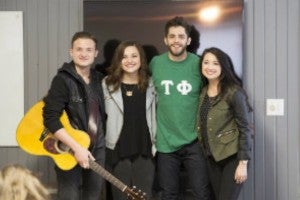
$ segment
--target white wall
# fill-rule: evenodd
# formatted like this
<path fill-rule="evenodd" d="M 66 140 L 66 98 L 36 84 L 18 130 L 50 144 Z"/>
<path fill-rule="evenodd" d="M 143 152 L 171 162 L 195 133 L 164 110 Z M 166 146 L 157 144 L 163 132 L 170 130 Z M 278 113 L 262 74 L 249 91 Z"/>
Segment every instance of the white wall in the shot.
<path fill-rule="evenodd" d="M 16 146 L 15 134 L 16 128 L 18 124 L 24 113 L 24 72 L 23 49 L 23 13 L 19 11 L 2 11 L 0 14 L 0 59 L 1 63 L 0 68 L 2 75 L 0 79 L 1 102 L 0 105 L 0 117 L 1 121 L 0 132 L 0 146 Z"/>

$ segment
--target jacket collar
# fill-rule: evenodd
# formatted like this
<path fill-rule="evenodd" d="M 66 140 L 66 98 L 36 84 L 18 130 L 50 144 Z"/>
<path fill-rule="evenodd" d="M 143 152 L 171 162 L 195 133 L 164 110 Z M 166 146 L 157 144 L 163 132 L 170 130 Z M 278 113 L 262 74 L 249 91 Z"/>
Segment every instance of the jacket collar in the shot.
<path fill-rule="evenodd" d="M 208 86 L 207 85 L 202 89 L 199 99 L 199 103 L 200 101 L 201 105 L 204 99 L 207 94 Z M 217 95 L 216 100 L 215 98 L 211 105 L 213 106 L 218 103 L 221 99 L 220 95 Z"/>

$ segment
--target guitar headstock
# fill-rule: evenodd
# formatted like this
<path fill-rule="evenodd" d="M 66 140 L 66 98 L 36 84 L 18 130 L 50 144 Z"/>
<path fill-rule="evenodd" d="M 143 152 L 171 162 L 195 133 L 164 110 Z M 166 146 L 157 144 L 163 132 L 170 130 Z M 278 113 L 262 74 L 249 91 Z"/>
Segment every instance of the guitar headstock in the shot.
<path fill-rule="evenodd" d="M 146 193 L 142 191 L 137 189 L 134 185 L 133 188 L 126 187 L 124 193 L 128 194 L 127 195 L 127 198 L 130 200 L 147 200 L 146 195 Z"/>

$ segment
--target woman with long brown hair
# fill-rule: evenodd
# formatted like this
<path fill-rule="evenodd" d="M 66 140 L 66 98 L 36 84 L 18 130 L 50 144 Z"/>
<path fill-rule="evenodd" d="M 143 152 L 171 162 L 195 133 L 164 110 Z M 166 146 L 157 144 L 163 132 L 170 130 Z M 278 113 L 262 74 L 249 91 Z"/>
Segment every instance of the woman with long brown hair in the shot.
<path fill-rule="evenodd" d="M 155 118 L 155 93 L 153 85 L 149 75 L 145 53 L 141 45 L 132 41 L 125 41 L 118 46 L 115 52 L 111 65 L 108 70 L 109 74 L 102 83 L 105 101 L 105 107 L 107 115 L 106 132 L 107 162 L 108 168 L 111 168 L 113 174 L 130 186 L 137 185 L 142 191 L 146 192 L 148 197 L 151 198 L 154 169 L 153 157 L 155 153 L 155 131 L 156 127 Z M 113 198 L 119 200 L 126 199 L 125 195 L 115 188 L 112 188 Z"/>

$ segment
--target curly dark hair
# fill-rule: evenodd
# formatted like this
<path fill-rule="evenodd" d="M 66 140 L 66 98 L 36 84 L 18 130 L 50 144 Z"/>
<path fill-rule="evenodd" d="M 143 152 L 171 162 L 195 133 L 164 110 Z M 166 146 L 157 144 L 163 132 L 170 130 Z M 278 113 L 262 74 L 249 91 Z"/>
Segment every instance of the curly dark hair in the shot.
<path fill-rule="evenodd" d="M 181 26 L 184 28 L 186 33 L 188 37 L 190 36 L 191 28 L 191 26 L 185 21 L 183 17 L 179 16 L 177 16 L 168 21 L 167 22 L 165 26 L 165 36 L 167 36 L 169 31 L 170 27 L 174 27 Z"/>

